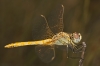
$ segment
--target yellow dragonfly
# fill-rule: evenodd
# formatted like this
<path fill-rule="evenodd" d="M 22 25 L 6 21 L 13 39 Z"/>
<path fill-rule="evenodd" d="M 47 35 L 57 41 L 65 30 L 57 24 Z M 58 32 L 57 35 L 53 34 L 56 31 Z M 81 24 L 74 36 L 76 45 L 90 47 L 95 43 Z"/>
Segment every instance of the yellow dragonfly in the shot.
<path fill-rule="evenodd" d="M 33 45 L 37 45 L 35 48 L 36 51 L 38 55 L 43 62 L 48 62 L 52 61 L 55 57 L 55 50 L 54 46 L 57 45 L 61 46 L 64 45 L 68 48 L 69 47 L 74 48 L 72 49 L 76 48 L 77 44 L 81 41 L 82 37 L 80 33 L 75 33 L 77 32 L 71 33 L 69 33 L 63 32 L 64 24 L 63 26 L 63 21 L 64 7 L 65 6 L 61 5 L 60 10 L 59 12 L 58 10 L 58 14 L 56 18 L 57 18 L 57 20 L 58 24 L 51 28 L 57 28 L 58 31 L 60 31 L 56 34 L 52 31 L 48 24 L 48 22 L 44 15 L 42 15 L 40 16 L 44 18 L 42 19 L 44 19 L 46 24 L 46 28 L 44 29 L 46 29 L 45 33 L 46 35 L 44 36 L 48 38 L 46 39 L 35 41 L 21 42 L 17 42 L 9 44 L 3 47 L 8 48 L 10 48 L 22 46 Z"/>

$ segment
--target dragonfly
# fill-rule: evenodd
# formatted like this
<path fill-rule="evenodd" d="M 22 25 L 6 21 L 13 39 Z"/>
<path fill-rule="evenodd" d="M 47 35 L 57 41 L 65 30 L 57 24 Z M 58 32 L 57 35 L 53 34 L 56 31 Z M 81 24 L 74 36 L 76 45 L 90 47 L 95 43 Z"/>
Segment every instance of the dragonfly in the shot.
<path fill-rule="evenodd" d="M 81 34 L 76 32 L 72 33 L 68 33 L 63 31 L 64 26 L 63 21 L 64 7 L 65 6 L 61 5 L 60 10 L 58 13 L 57 18 L 57 20 L 58 24 L 51 28 L 57 28 L 59 32 L 55 34 L 51 29 L 48 24 L 48 22 L 45 16 L 43 15 L 41 15 L 45 21 L 46 25 L 45 30 L 46 28 L 45 35 L 46 33 L 45 37 L 48 37 L 46 39 L 35 41 L 20 42 L 11 43 L 3 47 L 8 48 L 10 48 L 22 46 L 33 45 L 37 45 L 35 48 L 35 50 L 37 53 L 39 57 L 42 61 L 47 63 L 52 61 L 53 59 L 54 61 L 55 55 L 55 45 L 61 46 L 65 46 L 67 51 L 67 55 L 68 53 L 68 48 L 71 48 L 73 52 L 76 52 L 83 48 L 84 49 L 81 57 L 80 62 L 82 62 L 82 61 L 84 58 L 84 54 L 85 48 L 83 47 L 87 47 L 86 46 L 85 42 L 82 43 L 82 47 L 78 48 L 77 49 L 78 44 L 81 40 L 82 38 Z M 66 57 L 69 58 L 69 56 Z M 81 63 L 79 64 L 81 65 Z"/>

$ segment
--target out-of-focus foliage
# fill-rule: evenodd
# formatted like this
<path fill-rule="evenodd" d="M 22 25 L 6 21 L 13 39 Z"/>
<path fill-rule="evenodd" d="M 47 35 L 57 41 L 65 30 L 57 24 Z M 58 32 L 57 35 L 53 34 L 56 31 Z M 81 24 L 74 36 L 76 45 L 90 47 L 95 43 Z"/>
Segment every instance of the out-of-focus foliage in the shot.
<path fill-rule="evenodd" d="M 37 56 L 34 49 L 34 46 L 29 46 L 14 48 L 10 49 L 6 49 L 3 47 L 7 44 L 14 42 L 26 41 L 30 41 L 33 40 L 34 37 L 32 37 L 32 30 L 35 28 L 39 28 L 35 30 L 37 31 L 41 30 L 40 26 L 42 25 L 41 20 L 37 19 L 40 17 L 40 14 L 44 14 L 47 18 L 51 14 L 52 8 L 58 5 L 59 4 L 63 4 L 65 8 L 64 13 L 64 31 L 67 32 L 79 32 L 82 34 L 83 38 L 82 42 L 83 41 L 85 41 L 87 45 L 87 47 L 85 55 L 84 66 L 100 66 L 100 1 L 98 0 L 0 0 L 0 66 L 78 66 L 78 61 L 80 60 L 67 59 L 66 56 L 66 51 L 61 51 L 63 50 L 56 49 L 56 55 L 55 60 L 49 63 L 43 63 Z M 56 15 L 55 13 L 54 15 Z M 36 35 L 38 35 L 37 33 Z"/>

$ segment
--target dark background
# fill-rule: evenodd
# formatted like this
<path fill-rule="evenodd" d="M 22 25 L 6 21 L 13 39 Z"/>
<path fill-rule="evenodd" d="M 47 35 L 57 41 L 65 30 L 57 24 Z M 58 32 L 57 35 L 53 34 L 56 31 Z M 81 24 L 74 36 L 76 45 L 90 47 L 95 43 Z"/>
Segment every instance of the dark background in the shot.
<path fill-rule="evenodd" d="M 33 39 L 32 34 L 36 31 L 32 29 L 36 28 L 38 29 L 35 30 L 38 31 L 42 29 L 37 27 L 43 26 L 42 25 L 41 20 L 37 19 L 40 18 L 40 14 L 42 14 L 49 18 L 49 16 L 52 12 L 53 11 L 57 10 L 52 8 L 55 7 L 60 4 L 63 4 L 65 8 L 64 13 L 64 31 L 67 32 L 79 32 L 81 33 L 83 37 L 82 41 L 85 41 L 87 45 L 87 47 L 85 55 L 84 66 L 100 66 L 100 0 L 0 0 L 0 66 L 78 66 L 78 61 L 80 60 L 71 59 L 67 59 L 66 56 L 66 52 L 58 49 L 56 49 L 56 55 L 55 59 L 51 62 L 49 63 L 43 63 L 38 57 L 35 52 L 34 46 L 29 46 L 14 48 L 9 49 L 5 49 L 4 46 L 8 44 L 13 42 L 28 41 L 32 41 Z M 39 36 L 39 33 L 34 36 Z M 49 22 L 49 24 L 52 23 L 54 22 Z M 56 13 L 52 15 L 57 15 Z M 41 32 L 40 33 L 41 35 Z"/>

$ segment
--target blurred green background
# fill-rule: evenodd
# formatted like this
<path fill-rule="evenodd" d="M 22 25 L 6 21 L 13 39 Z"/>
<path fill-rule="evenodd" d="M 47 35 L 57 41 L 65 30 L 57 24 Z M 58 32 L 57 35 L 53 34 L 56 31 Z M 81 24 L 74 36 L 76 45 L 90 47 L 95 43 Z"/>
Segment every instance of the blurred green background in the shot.
<path fill-rule="evenodd" d="M 64 20 L 63 18 L 64 24 L 64 31 L 67 32 L 79 32 L 81 33 L 83 37 L 82 41 L 85 41 L 87 45 L 86 51 L 85 55 L 84 66 L 100 66 L 100 0 L 0 0 L 0 66 L 78 66 L 78 61 L 80 60 L 71 59 L 67 59 L 66 52 L 58 49 L 56 49 L 56 55 L 55 59 L 51 62 L 49 63 L 45 63 L 41 61 L 38 57 L 35 52 L 35 46 L 29 46 L 14 48 L 9 49 L 5 49 L 4 46 L 8 44 L 13 42 L 28 41 L 32 41 L 34 37 L 33 36 L 34 31 L 39 31 L 41 30 L 40 26 L 42 25 L 41 20 L 39 20 L 40 16 L 40 14 L 42 14 L 49 18 L 49 15 L 53 13 L 51 12 L 56 10 L 52 8 L 55 7 L 58 5 L 63 4 L 65 8 L 64 13 Z M 39 33 L 35 35 L 35 36 L 39 36 Z M 56 13 L 52 15 L 57 15 Z M 54 22 L 49 22 L 52 23 Z M 36 28 L 38 29 L 35 29 Z M 34 29 L 36 30 L 33 30 Z M 41 35 L 41 32 L 40 33 Z"/>

